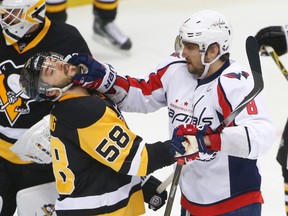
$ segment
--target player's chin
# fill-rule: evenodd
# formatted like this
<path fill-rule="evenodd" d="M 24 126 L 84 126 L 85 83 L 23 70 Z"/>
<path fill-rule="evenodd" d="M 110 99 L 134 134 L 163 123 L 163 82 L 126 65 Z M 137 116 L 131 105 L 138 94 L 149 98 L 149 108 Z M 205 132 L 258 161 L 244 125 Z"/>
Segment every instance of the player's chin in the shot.
<path fill-rule="evenodd" d="M 189 73 L 194 74 L 194 67 L 191 65 L 193 64 L 187 63 L 187 69 Z"/>

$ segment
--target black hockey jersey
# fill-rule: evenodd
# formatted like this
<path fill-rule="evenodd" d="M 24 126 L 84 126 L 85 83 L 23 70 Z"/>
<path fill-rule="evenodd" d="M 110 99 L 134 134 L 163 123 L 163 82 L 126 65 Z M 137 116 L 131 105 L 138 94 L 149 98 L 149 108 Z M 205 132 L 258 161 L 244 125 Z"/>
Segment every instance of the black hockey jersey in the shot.
<path fill-rule="evenodd" d="M 123 216 L 137 216 L 145 213 L 143 195 L 141 189 L 141 181 L 139 176 L 143 176 L 148 174 L 159 168 L 172 164 L 175 160 L 169 153 L 170 141 L 154 143 L 149 145 L 140 137 L 129 130 L 121 114 L 117 109 L 115 105 L 106 100 L 98 96 L 68 95 L 61 98 L 60 102 L 56 103 L 51 113 L 51 150 L 53 165 L 53 170 L 56 181 L 57 188 L 60 198 L 56 201 L 55 208 L 58 216 L 88 215 Z"/>
<path fill-rule="evenodd" d="M 26 95 L 22 93 L 19 84 L 19 75 L 25 62 L 33 55 L 34 55 L 38 52 L 47 51 L 51 51 L 56 52 L 65 56 L 69 54 L 78 52 L 91 54 L 87 44 L 84 39 L 76 28 L 67 24 L 61 23 L 51 23 L 47 16 L 45 19 L 44 26 L 37 35 L 30 43 L 26 44 L 20 42 L 11 46 L 7 46 L 4 39 L 3 34 L 0 33 L 0 116 L 0 156 L 14 163 L 26 163 L 18 158 L 14 153 L 9 150 L 9 147 L 24 133 L 26 129 L 30 127 L 41 119 L 50 112 L 52 106 L 50 102 L 37 102 L 28 99 Z"/>

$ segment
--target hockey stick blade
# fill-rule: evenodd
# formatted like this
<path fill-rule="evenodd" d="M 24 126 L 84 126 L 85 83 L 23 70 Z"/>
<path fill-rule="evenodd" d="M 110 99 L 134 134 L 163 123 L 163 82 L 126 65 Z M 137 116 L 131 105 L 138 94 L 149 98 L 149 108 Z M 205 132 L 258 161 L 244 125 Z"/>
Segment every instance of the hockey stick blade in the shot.
<path fill-rule="evenodd" d="M 269 46 L 265 46 L 264 48 L 268 54 L 272 57 L 273 60 L 276 64 L 280 70 L 287 80 L 288 80 L 288 72 L 285 67 L 281 61 L 279 57 L 273 48 Z"/>
<path fill-rule="evenodd" d="M 246 40 L 246 52 L 251 70 L 253 75 L 254 85 L 253 89 L 251 91 L 241 102 L 220 124 L 215 131 L 219 133 L 234 120 L 239 113 L 262 91 L 264 87 L 264 82 L 263 82 L 261 66 L 260 59 L 258 51 L 258 44 L 256 40 L 253 36 L 249 36 Z M 173 178 L 165 211 L 164 216 L 170 216 L 175 196 L 181 172 L 183 165 L 177 163 Z"/>

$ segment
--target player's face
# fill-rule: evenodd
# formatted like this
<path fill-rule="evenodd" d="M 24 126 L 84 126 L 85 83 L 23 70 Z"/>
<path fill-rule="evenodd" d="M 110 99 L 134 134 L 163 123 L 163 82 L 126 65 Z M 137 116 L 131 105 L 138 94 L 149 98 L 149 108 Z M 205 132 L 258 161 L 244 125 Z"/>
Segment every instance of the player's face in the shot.
<path fill-rule="evenodd" d="M 45 60 L 42 65 L 41 74 L 41 81 L 51 86 L 63 88 L 72 82 L 72 77 L 74 77 L 79 70 L 79 68 L 75 66 L 63 61 L 53 57 L 49 56 Z"/>
<path fill-rule="evenodd" d="M 22 12 L 20 9 L 7 9 L 5 10 L 0 10 L 1 20 L 7 25 L 11 26 L 20 22 L 20 20 Z"/>
<path fill-rule="evenodd" d="M 183 41 L 183 46 L 182 57 L 186 59 L 187 63 L 187 67 L 189 72 L 198 76 L 201 76 L 204 70 L 204 66 L 201 61 L 201 54 L 199 48 L 199 47 L 197 44 L 189 43 Z"/>

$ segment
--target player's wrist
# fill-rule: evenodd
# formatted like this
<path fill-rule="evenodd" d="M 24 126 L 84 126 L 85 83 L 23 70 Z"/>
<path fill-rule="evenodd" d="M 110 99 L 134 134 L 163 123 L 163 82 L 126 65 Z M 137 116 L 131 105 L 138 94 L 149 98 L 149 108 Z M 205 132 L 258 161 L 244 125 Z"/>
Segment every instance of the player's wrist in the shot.
<path fill-rule="evenodd" d="M 214 133 L 216 134 L 211 134 L 207 136 L 209 140 L 210 144 L 209 149 L 212 151 L 220 151 L 221 149 L 221 135 L 218 133 Z"/>

